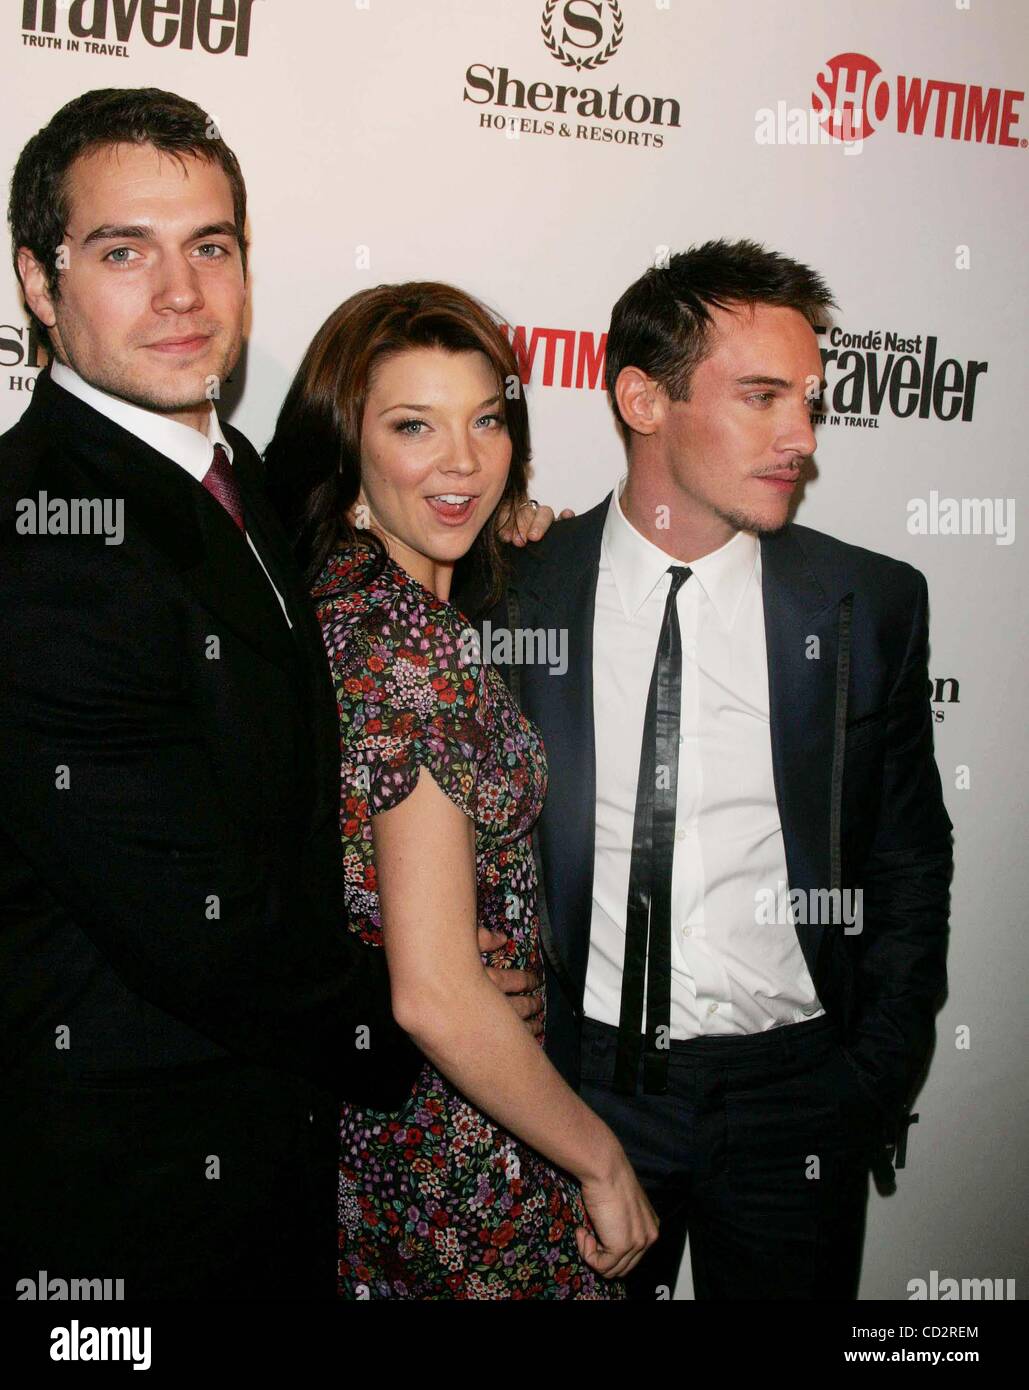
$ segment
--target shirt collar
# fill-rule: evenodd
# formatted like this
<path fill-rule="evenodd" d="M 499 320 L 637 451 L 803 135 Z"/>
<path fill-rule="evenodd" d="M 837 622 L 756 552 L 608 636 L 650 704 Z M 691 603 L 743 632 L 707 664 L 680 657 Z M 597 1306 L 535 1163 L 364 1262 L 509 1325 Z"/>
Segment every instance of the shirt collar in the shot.
<path fill-rule="evenodd" d="M 625 472 L 614 489 L 604 527 L 602 547 L 626 617 L 633 620 L 676 559 L 655 545 L 635 528 L 622 511 L 620 497 L 628 476 Z M 756 536 L 746 531 L 739 531 L 719 549 L 689 564 L 689 568 L 713 606 L 723 627 L 732 628 L 740 602 L 753 575 L 760 583 L 760 549 Z"/>
<path fill-rule="evenodd" d="M 233 450 L 223 434 L 213 402 L 209 411 L 206 437 L 192 427 L 104 392 L 86 381 L 73 369 L 55 359 L 51 365 L 51 378 L 56 384 L 77 397 L 160 453 L 178 464 L 200 482 L 212 464 L 214 444 L 221 444 L 232 463 Z"/>

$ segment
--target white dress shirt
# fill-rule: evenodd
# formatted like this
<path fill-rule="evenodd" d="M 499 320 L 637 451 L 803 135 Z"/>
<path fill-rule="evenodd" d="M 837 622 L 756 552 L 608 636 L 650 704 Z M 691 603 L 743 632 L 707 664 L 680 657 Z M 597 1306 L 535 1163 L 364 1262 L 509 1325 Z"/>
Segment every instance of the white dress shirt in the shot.
<path fill-rule="evenodd" d="M 87 382 L 71 368 L 55 359 L 50 366 L 53 381 L 181 467 L 200 483 L 212 464 L 215 444 L 221 444 L 232 463 L 233 452 L 221 429 L 213 402 L 208 415 L 207 435 L 202 434 L 192 427 L 104 392 Z M 247 543 L 274 591 L 288 624 L 292 627 L 283 598 L 274 584 L 249 532 L 245 532 Z"/>
<path fill-rule="evenodd" d="M 685 1039 L 702 1035 L 753 1033 L 823 1014 L 797 938 L 790 907 L 784 847 L 773 778 L 759 542 L 742 530 L 721 548 L 690 564 L 691 574 L 676 596 L 683 655 L 676 826 L 672 869 L 671 1038 Z M 617 1027 L 619 1018 L 627 900 L 637 785 L 645 708 L 670 581 L 669 566 L 681 564 L 634 529 L 618 504 L 627 473 L 613 493 L 604 529 L 596 597 L 593 668 L 596 745 L 596 838 L 591 929 L 584 1007 L 586 1016 Z M 758 909 L 769 888 L 777 896 L 774 925 Z"/>

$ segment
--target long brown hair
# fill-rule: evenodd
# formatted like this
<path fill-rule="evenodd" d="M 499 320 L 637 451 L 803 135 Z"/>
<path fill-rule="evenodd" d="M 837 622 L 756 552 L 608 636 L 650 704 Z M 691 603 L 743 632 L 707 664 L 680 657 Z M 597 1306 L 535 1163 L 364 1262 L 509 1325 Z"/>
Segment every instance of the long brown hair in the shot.
<path fill-rule="evenodd" d="M 310 587 L 315 583 L 331 553 L 357 541 L 386 553 L 379 538 L 369 529 L 356 530 L 346 516 L 359 494 L 361 428 L 372 370 L 383 359 L 413 348 L 438 347 L 450 352 L 477 351 L 484 354 L 495 371 L 503 415 L 512 445 L 511 465 L 504 493 L 461 565 L 469 566 L 493 603 L 502 589 L 505 571 L 496 531 L 515 501 L 525 497 L 531 453 L 527 410 L 516 356 L 497 318 L 482 304 L 456 287 L 434 282 L 411 282 L 359 291 L 338 307 L 315 334 L 283 403 L 272 439 L 265 452 L 268 489 Z"/>

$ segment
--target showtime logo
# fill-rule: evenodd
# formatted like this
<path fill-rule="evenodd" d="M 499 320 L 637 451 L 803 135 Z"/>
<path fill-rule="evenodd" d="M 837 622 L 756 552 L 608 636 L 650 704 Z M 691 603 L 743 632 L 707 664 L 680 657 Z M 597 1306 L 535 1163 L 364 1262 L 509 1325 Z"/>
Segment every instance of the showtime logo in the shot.
<path fill-rule="evenodd" d="M 1018 134 L 1016 108 L 1024 99 L 1024 92 L 957 82 L 900 75 L 891 80 L 870 57 L 850 51 L 833 57 L 818 74 L 811 101 L 823 127 L 835 139 L 852 139 L 855 131 L 866 139 L 892 115 L 898 134 L 931 135 L 936 138 L 1025 148 L 1029 142 Z"/>

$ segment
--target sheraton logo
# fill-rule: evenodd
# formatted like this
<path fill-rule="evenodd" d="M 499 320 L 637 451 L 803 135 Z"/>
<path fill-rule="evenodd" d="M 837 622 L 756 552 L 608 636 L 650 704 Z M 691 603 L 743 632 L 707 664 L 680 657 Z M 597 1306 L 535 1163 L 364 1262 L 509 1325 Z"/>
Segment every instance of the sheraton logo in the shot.
<path fill-rule="evenodd" d="M 928 694 L 932 709 L 932 718 L 934 723 L 944 722 L 950 706 L 960 705 L 960 683 L 956 676 L 946 677 L 936 676 L 928 679 Z"/>
<path fill-rule="evenodd" d="M 240 58 L 249 56 L 252 14 L 256 0 L 23 0 L 21 25 L 24 46 L 128 57 L 127 43 L 138 37 L 153 48 L 173 47 L 188 51 L 201 50 L 214 55 L 230 53 Z"/>
<path fill-rule="evenodd" d="M 847 51 L 831 58 L 817 75 L 811 103 L 824 129 L 835 139 L 868 138 L 880 128 L 892 125 L 898 134 L 921 136 L 1023 149 L 1029 142 L 1020 132 L 1018 108 L 1026 95 L 1023 91 L 950 80 L 903 75 L 890 78 L 870 56 Z"/>
<path fill-rule="evenodd" d="M 677 98 L 640 92 L 626 92 L 619 81 L 605 90 L 590 83 L 590 74 L 616 57 L 624 39 L 624 16 L 616 0 L 550 0 L 544 7 L 541 24 L 542 40 L 550 56 L 570 71 L 566 83 L 516 76 L 506 65 L 474 61 L 466 69 L 462 101 L 485 108 L 479 114 L 479 129 L 500 133 L 505 139 L 544 136 L 653 149 L 663 148 L 667 130 L 681 127 L 681 105 Z"/>
<path fill-rule="evenodd" d="M 622 42 L 624 22 L 617 0 L 606 0 L 605 4 L 596 0 L 568 0 L 559 7 L 558 0 L 548 0 L 544 9 L 541 30 L 545 45 L 555 59 L 579 71 L 598 67 L 613 57 Z"/>

